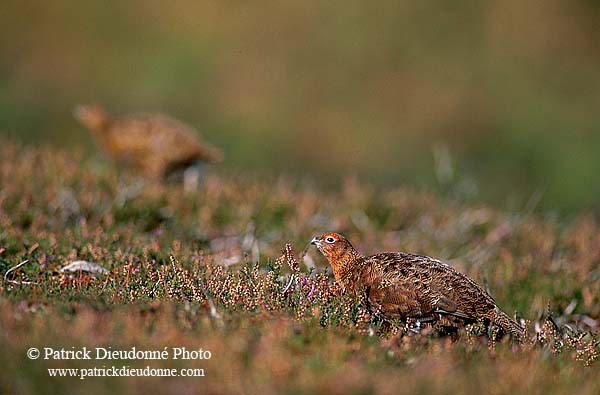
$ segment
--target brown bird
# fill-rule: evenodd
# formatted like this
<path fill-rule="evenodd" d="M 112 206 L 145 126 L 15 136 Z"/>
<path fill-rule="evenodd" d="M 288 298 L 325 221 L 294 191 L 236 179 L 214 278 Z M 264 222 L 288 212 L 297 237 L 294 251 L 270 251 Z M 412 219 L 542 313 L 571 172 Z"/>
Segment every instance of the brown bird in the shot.
<path fill-rule="evenodd" d="M 311 244 L 315 245 L 327 259 L 332 267 L 337 282 L 347 291 L 363 299 L 368 308 L 376 314 L 387 320 L 400 319 L 414 319 L 418 323 L 430 323 L 439 327 L 456 328 L 465 324 L 477 322 L 492 323 L 498 326 L 505 332 L 518 337 L 523 334 L 523 329 L 497 306 L 493 298 L 473 280 L 445 263 L 429 257 L 399 252 L 393 253 L 382 253 L 367 257 L 360 255 L 346 238 L 336 233 L 326 233 L 312 239 Z"/>
<path fill-rule="evenodd" d="M 75 108 L 74 116 L 91 131 L 98 145 L 111 157 L 118 162 L 138 169 L 147 176 L 160 179 L 166 178 L 183 170 L 184 183 L 193 187 L 198 183 L 201 165 L 207 162 L 214 163 L 222 160 L 222 151 L 201 141 L 197 132 L 190 126 L 163 114 L 151 113 L 134 114 L 118 118 L 113 118 L 98 105 L 80 105 Z"/>

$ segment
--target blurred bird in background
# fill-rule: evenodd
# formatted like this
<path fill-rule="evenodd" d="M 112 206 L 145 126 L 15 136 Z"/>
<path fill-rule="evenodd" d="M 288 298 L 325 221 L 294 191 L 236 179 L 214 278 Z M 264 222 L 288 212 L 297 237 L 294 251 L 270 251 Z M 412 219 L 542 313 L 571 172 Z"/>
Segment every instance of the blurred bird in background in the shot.
<path fill-rule="evenodd" d="M 74 110 L 74 116 L 91 131 L 97 144 L 114 160 L 123 165 L 136 169 L 148 178 L 163 180 L 177 180 L 182 179 L 186 191 L 195 190 L 199 183 L 202 167 L 207 163 L 218 163 L 224 158 L 221 150 L 202 141 L 197 131 L 189 125 L 163 114 L 157 113 L 140 113 L 114 118 L 109 115 L 103 108 L 97 105 L 79 105 Z"/>

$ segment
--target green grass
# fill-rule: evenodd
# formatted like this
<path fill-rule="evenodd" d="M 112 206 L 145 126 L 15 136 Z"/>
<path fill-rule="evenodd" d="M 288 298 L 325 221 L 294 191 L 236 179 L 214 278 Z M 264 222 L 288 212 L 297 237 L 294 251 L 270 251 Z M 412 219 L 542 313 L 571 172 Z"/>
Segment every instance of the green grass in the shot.
<path fill-rule="evenodd" d="M 133 392 L 310 394 L 439 393 L 600 393 L 598 369 L 600 304 L 600 226 L 592 216 L 583 215 L 568 222 L 527 213 L 505 212 L 482 206 L 471 206 L 405 188 L 378 192 L 349 178 L 340 191 L 320 191 L 313 186 L 284 179 L 252 179 L 221 174 L 209 175 L 199 192 L 185 194 L 178 185 L 156 185 L 117 170 L 94 157 L 46 148 L 28 148 L 5 142 L 0 150 L 0 275 L 24 260 L 30 261 L 9 274 L 0 287 L 0 394 Z M 288 242 L 300 253 L 314 234 L 329 230 L 341 231 L 364 253 L 399 250 L 431 255 L 445 260 L 489 287 L 500 307 L 527 320 L 530 336 L 524 342 L 494 341 L 466 330 L 455 340 L 431 333 L 410 334 L 400 325 L 384 335 L 371 335 L 378 322 L 369 320 L 354 300 L 340 292 L 317 250 L 310 249 L 295 282 L 286 290 L 291 269 L 277 259 Z M 211 360 L 104 361 L 28 360 L 25 352 L 31 347 L 77 347 L 150 350 L 177 347 L 211 350 Z M 96 378 L 48 377 L 47 368 L 84 368 L 104 366 L 204 368 L 206 377 L 186 378 Z M 66 264 L 79 259 L 96 262 L 110 271 L 105 276 L 67 275 L 58 270 Z M 548 303 L 563 333 L 559 334 L 544 320 Z"/>

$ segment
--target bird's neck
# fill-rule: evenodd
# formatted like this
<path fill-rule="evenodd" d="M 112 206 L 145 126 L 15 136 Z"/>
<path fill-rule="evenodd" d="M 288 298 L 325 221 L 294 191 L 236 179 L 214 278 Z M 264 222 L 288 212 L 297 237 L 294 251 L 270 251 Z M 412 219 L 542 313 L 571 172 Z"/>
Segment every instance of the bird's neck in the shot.
<path fill-rule="evenodd" d="M 103 122 L 97 124 L 93 127 L 90 127 L 91 132 L 96 142 L 104 149 L 110 152 L 114 150 L 112 138 L 110 131 L 112 121 L 108 118 L 101 121 Z"/>
<path fill-rule="evenodd" d="M 92 124 L 88 126 L 92 131 L 98 135 L 105 135 L 112 125 L 112 120 L 109 116 L 105 115 L 101 117 L 100 117 Z"/>
<path fill-rule="evenodd" d="M 335 256 L 329 257 L 328 258 L 333 269 L 333 272 L 337 282 L 345 288 L 352 288 L 353 284 L 353 280 L 358 269 L 364 259 L 354 248 L 349 248 L 342 251 Z"/>

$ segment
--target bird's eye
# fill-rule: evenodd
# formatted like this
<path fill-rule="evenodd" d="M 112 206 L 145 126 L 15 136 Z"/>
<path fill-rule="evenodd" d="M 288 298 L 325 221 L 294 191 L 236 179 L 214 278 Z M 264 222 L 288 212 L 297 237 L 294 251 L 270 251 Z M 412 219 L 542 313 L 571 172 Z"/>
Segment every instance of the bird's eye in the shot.
<path fill-rule="evenodd" d="M 335 242 L 335 238 L 330 236 L 328 237 L 326 237 L 325 240 L 327 243 L 333 243 Z"/>

